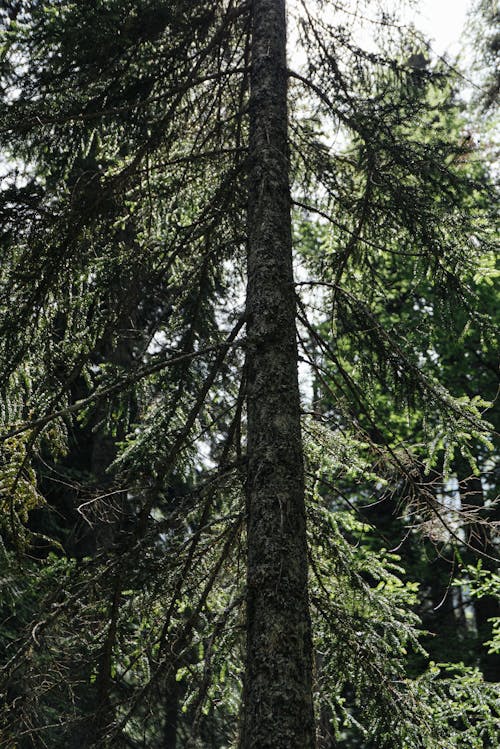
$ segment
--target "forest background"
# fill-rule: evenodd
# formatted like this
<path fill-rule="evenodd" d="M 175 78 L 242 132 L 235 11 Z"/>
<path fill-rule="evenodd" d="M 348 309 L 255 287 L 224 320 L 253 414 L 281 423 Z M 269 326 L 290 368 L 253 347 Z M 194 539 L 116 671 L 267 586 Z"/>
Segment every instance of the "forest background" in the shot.
<path fill-rule="evenodd" d="M 0 147 L 2 155 L 0 308 L 1 450 L 0 747 L 75 747 L 346 748 L 363 747 L 498 747 L 500 731 L 500 583 L 498 571 L 498 302 L 495 107 L 498 95 L 498 8 L 487 0 L 470 8 L 468 71 L 434 53 L 428 41 L 389 4 L 289 3 L 288 32 L 297 51 L 285 64 L 285 2 L 118 0 L 88 2 L 4 0 L 0 5 Z"/>

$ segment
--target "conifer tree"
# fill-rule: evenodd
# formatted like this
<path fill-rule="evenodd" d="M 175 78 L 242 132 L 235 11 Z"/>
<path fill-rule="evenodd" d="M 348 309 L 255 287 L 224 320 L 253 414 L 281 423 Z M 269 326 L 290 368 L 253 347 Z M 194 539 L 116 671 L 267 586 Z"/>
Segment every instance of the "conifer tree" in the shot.
<path fill-rule="evenodd" d="M 338 490 L 350 454 L 374 482 L 380 478 L 368 463 L 384 461 L 386 474 L 415 500 L 415 461 L 387 445 L 370 409 L 381 385 L 404 398 L 426 401 L 452 445 L 487 431 L 475 400 L 457 400 L 419 367 L 415 338 L 387 329 L 380 313 L 380 277 L 395 277 L 411 263 L 417 283 L 433 284 L 445 302 L 473 304 L 467 283 L 491 237 L 460 209 L 464 195 L 484 188 L 484 182 L 461 172 L 462 138 L 450 137 L 440 113 L 443 99 L 426 97 L 430 82 L 445 93 L 445 75 L 401 58 L 400 42 L 380 53 L 363 52 L 345 24 L 330 19 L 324 2 L 302 4 L 298 35 L 307 59 L 301 71 L 286 66 L 285 0 L 215 1 L 114 0 L 96 3 L 4 2 L 5 41 L 1 59 L 0 147 L 6 158 L 0 206 L 1 251 L 0 306 L 3 466 L 5 557 L 21 596 L 13 644 L 6 648 L 1 680 L 7 703 L 0 730 L 20 746 L 66 746 L 75 729 L 90 721 L 89 747 L 175 744 L 179 735 L 194 743 L 203 734 L 205 711 L 213 711 L 219 745 L 301 748 L 314 747 L 312 611 L 325 657 L 318 682 L 333 714 L 351 688 L 366 696 L 376 747 L 416 742 L 422 730 L 446 735 L 448 725 L 432 723 L 429 702 L 418 700 L 389 651 L 413 639 L 413 625 L 404 619 L 395 576 L 375 556 L 355 562 L 348 539 L 359 527 L 336 518 L 316 487 L 323 459 L 332 458 Z M 67 450 L 76 429 L 91 427 L 112 449 L 104 464 L 126 506 L 126 518 L 91 555 L 77 561 L 55 545 L 50 553 L 26 527 L 26 512 L 51 500 L 39 495 L 33 464 Z M 331 228 L 329 251 L 310 257 L 307 285 L 329 289 L 335 340 L 313 326 L 305 298 L 297 300 L 292 267 L 292 205 L 298 211 L 298 242 L 316 214 Z M 341 405 L 323 432 L 310 422 L 303 441 L 298 381 L 297 320 L 304 359 L 317 347 L 323 369 L 339 383 Z M 88 666 L 89 706 L 82 703 L 71 668 L 79 656 Z M 329 143 L 328 128 L 353 138 L 353 150 L 341 154 Z M 433 123 L 429 140 L 415 138 L 414 116 Z M 344 359 L 358 338 L 360 381 Z M 18 562 L 32 545 L 42 558 L 19 574 Z M 411 299 L 397 310 L 394 327 L 411 317 Z M 125 363 L 118 354 L 128 334 L 133 335 L 133 351 Z M 369 448 L 349 432 L 354 426 L 368 435 Z M 182 714 L 177 707 L 189 674 L 191 678 Z M 246 555 L 246 590 L 237 574 Z M 309 547 L 306 522 L 306 488 L 310 499 Z M 362 668 L 344 664 L 347 650 Z M 85 383 L 85 395 L 75 396 L 75 383 Z M 347 592 L 340 604 L 333 585 Z"/>

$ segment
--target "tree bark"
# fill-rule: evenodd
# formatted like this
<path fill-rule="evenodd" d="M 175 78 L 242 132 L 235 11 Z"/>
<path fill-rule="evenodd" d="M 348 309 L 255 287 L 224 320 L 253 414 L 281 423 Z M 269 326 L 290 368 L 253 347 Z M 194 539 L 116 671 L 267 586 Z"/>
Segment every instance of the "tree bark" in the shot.
<path fill-rule="evenodd" d="M 176 668 L 172 667 L 168 673 L 165 685 L 165 690 L 164 707 L 165 719 L 163 731 L 163 740 L 162 745 L 163 749 L 176 749 L 177 745 L 177 734 L 179 711 L 179 685 L 176 679 Z"/>
<path fill-rule="evenodd" d="M 248 479 L 247 652 L 243 749 L 309 749 L 314 746 L 314 725 L 312 701 L 312 649 L 307 587 L 307 553 L 303 467 L 297 364 L 295 295 L 293 281 L 288 146 L 285 0 L 253 0 L 250 117 L 250 161 L 248 207 L 247 365 L 248 387 Z"/>

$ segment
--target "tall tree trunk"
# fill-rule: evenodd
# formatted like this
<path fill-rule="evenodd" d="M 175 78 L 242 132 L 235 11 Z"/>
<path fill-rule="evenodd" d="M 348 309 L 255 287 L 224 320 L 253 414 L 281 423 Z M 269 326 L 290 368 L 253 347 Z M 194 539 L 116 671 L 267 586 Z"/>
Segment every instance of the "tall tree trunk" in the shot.
<path fill-rule="evenodd" d="M 250 120 L 250 163 L 248 217 L 247 358 L 248 382 L 248 487 L 247 652 L 243 749 L 309 749 L 314 746 L 314 727 L 311 684 L 312 660 L 311 632 L 307 587 L 307 557 L 302 446 L 300 424 L 290 208 L 289 167 L 287 137 L 287 90 L 285 0 L 253 0 Z"/>

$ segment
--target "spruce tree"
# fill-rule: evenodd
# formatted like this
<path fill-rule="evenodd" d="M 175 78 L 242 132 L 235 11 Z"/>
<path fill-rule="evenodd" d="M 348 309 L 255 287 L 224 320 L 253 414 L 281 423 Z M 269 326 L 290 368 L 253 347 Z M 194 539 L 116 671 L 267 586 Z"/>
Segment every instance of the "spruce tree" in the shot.
<path fill-rule="evenodd" d="M 91 747 L 195 742 L 213 729 L 215 743 L 257 747 L 314 747 L 311 611 L 324 657 L 316 682 L 334 720 L 351 689 L 366 696 L 374 746 L 418 741 L 419 732 L 435 730 L 429 699 L 419 701 L 390 650 L 401 651 L 414 635 L 413 618 L 402 613 L 410 593 L 395 593 L 397 577 L 375 556 L 356 559 L 349 541 L 360 529 L 349 519 L 336 518 L 316 486 L 323 459 L 333 458 L 335 490 L 351 469 L 362 466 L 371 480 L 390 478 L 415 500 L 415 465 L 408 453 L 383 452 L 387 474 L 379 478 L 368 462 L 381 460 L 382 428 L 374 422 L 371 406 L 381 384 L 405 399 L 425 399 L 452 439 L 487 430 L 475 402 L 458 402 L 419 369 L 414 337 L 404 341 L 381 320 L 379 273 L 397 276 L 409 268 L 455 304 L 473 302 L 466 285 L 475 264 L 468 239 L 476 231 L 481 254 L 490 237 L 458 209 L 463 195 L 484 186 L 459 170 L 465 148 L 438 117 L 442 101 L 426 97 L 430 81 L 446 86 L 443 70 L 432 73 L 392 48 L 376 54 L 359 49 L 346 26 L 322 14 L 325 3 L 303 4 L 299 33 L 307 61 L 300 72 L 286 66 L 285 0 L 166 2 L 154 0 L 71 3 L 4 3 L 5 43 L 1 60 L 0 146 L 8 159 L 1 198 L 0 357 L 3 418 L 6 559 L 10 597 L 18 599 L 13 646 L 6 647 L 1 681 L 7 697 L 1 731 L 25 748 L 46 740 L 62 747 L 88 722 Z M 77 429 L 91 428 L 111 449 L 103 462 L 126 506 L 126 517 L 90 555 L 77 560 L 26 528 L 26 513 L 52 500 L 38 493 L 34 466 L 67 450 Z M 329 251 L 310 258 L 307 285 L 330 289 L 334 338 L 314 326 L 303 297 L 298 309 L 292 266 L 292 204 L 296 210 L 297 246 L 315 214 L 331 228 Z M 297 321 L 303 359 L 319 351 L 324 369 L 339 385 L 341 406 L 323 432 L 309 422 L 303 440 L 298 382 Z M 429 142 L 415 137 L 415 115 L 438 119 Z M 328 127 L 354 139 L 352 150 L 341 154 L 329 144 Z M 353 370 L 343 362 L 355 339 L 362 341 Z M 125 363 L 118 354 L 128 334 L 133 335 L 133 353 Z M 412 315 L 404 300 L 394 319 L 404 323 Z M 369 448 L 347 431 L 353 426 L 368 435 Z M 87 667 L 74 678 L 72 667 L 79 655 Z M 246 590 L 238 581 L 246 551 Z M 85 673 L 88 702 L 81 699 L 81 673 Z M 32 547 L 39 549 L 40 563 L 28 559 Z M 306 525 L 306 488 L 309 499 L 309 532 Z M 449 729 L 437 720 L 439 737 Z"/>

